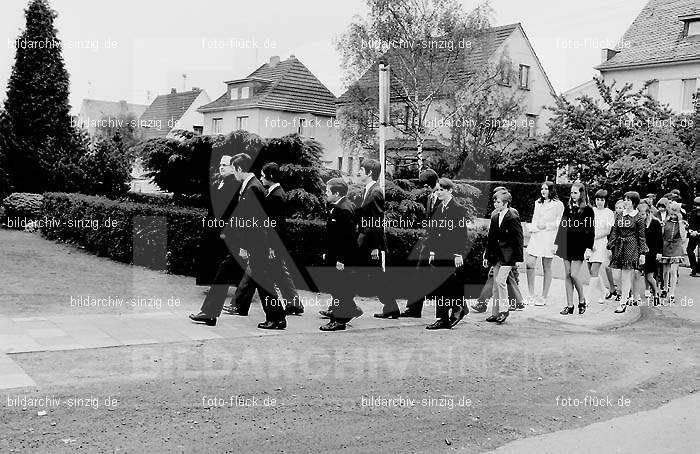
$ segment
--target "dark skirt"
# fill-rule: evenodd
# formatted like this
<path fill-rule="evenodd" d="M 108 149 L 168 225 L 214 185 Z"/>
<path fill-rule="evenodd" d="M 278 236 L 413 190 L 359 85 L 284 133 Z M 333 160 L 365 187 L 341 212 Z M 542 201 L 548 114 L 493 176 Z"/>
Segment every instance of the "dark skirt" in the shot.
<path fill-rule="evenodd" d="M 645 253 L 645 263 L 640 269 L 646 274 L 652 274 L 656 273 L 658 265 L 656 258 L 656 253 Z"/>

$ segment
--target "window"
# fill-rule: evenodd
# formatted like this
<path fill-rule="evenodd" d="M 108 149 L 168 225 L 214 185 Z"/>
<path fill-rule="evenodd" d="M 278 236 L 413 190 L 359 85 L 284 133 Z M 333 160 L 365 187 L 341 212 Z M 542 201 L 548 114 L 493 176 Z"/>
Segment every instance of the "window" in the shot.
<path fill-rule="evenodd" d="M 222 132 L 223 122 L 223 118 L 213 118 L 212 121 L 212 133 L 215 134 L 221 134 Z"/>
<path fill-rule="evenodd" d="M 519 76 L 519 84 L 520 88 L 528 89 L 529 85 L 529 71 L 530 67 L 526 65 L 520 65 Z"/>
<path fill-rule="evenodd" d="M 232 100 L 237 100 L 238 98 L 238 89 L 237 87 L 233 87 L 230 89 L 231 99 Z"/>
<path fill-rule="evenodd" d="M 196 135 L 202 135 L 203 133 L 203 126 L 193 126 L 193 130 Z"/>
<path fill-rule="evenodd" d="M 302 136 L 305 135 L 306 124 L 306 119 L 304 118 L 299 118 L 298 122 L 298 126 L 297 133 Z"/>
<path fill-rule="evenodd" d="M 240 98 L 242 99 L 246 99 L 249 98 L 249 87 L 246 86 L 241 88 L 241 94 Z"/>
<path fill-rule="evenodd" d="M 342 171 L 343 157 L 341 156 L 337 158 L 338 162 L 337 166 L 338 170 Z"/>
<path fill-rule="evenodd" d="M 653 82 L 647 87 L 647 94 L 652 98 L 656 100 L 658 100 L 659 87 L 659 83 L 658 80 Z"/>
<path fill-rule="evenodd" d="M 506 86 L 510 86 L 511 82 L 511 66 L 506 63 L 502 63 L 499 69 L 499 84 Z"/>
<path fill-rule="evenodd" d="M 684 37 L 688 37 L 699 36 L 700 34 L 700 20 L 694 20 L 692 21 L 687 21 L 685 24 L 684 33 Z"/>
<path fill-rule="evenodd" d="M 240 116 L 236 118 L 236 129 L 239 130 L 247 130 L 248 128 L 248 116 Z"/>
<path fill-rule="evenodd" d="M 682 111 L 693 111 L 694 107 L 693 102 L 693 96 L 696 91 L 697 79 L 684 79 L 682 82 L 682 102 L 681 107 Z"/>
<path fill-rule="evenodd" d="M 348 173 L 352 174 L 354 171 L 354 157 L 350 156 L 349 158 L 348 156 Z"/>
<path fill-rule="evenodd" d="M 529 138 L 535 138 L 535 137 L 537 133 L 537 122 L 538 116 L 533 114 L 526 114 L 527 125 L 526 125 L 528 129 L 527 136 Z"/>

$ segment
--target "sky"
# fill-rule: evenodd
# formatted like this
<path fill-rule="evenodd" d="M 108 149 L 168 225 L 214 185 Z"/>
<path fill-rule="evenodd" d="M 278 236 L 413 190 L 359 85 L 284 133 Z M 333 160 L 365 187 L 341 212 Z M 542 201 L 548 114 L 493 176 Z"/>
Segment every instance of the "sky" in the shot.
<path fill-rule="evenodd" d="M 338 97 L 343 91 L 340 58 L 334 44 L 335 37 L 347 29 L 354 16 L 366 14 L 365 0 L 293 2 L 286 0 L 268 0 L 263 3 L 235 0 L 123 0 L 119 2 L 63 0 L 50 0 L 51 7 L 59 14 L 54 24 L 64 45 L 63 53 L 71 84 L 70 102 L 76 114 L 83 98 L 147 104 L 159 94 L 196 87 L 204 88 L 213 100 L 226 91 L 223 81 L 245 77 L 276 54 L 284 60 L 293 54 L 305 65 Z M 494 25 L 521 23 L 556 91 L 565 91 L 591 79 L 597 72 L 592 68 L 600 63 L 601 48 L 615 45 L 648 0 L 589 0 L 585 1 L 539 0 L 491 0 Z M 14 59 L 15 41 L 24 27 L 24 10 L 29 0 L 1 0 L 0 9 L 0 101 L 4 98 Z M 477 4 L 471 0 L 464 0 L 464 7 L 469 10 Z"/>

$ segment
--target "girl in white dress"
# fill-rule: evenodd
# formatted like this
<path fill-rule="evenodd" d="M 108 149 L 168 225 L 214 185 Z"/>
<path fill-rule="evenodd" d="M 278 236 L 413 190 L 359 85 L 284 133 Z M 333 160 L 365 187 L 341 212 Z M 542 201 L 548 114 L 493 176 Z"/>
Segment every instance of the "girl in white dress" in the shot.
<path fill-rule="evenodd" d="M 594 219 L 595 225 L 595 238 L 591 256 L 588 260 L 588 265 L 591 278 L 589 286 L 590 293 L 588 299 L 591 301 L 597 300 L 601 304 L 605 302 L 605 297 L 608 291 L 604 286 L 600 274 L 601 269 L 605 270 L 610 260 L 610 251 L 607 249 L 608 237 L 614 223 L 615 215 L 613 211 L 606 207 L 608 192 L 603 189 L 599 189 L 595 195 Z M 610 293 L 614 292 L 614 287 L 611 285 Z"/>
<path fill-rule="evenodd" d="M 527 248 L 526 267 L 529 295 L 527 299 L 530 304 L 534 299 L 534 304 L 539 306 L 545 304 L 551 286 L 552 278 L 551 266 L 554 255 L 554 242 L 564 209 L 563 203 L 558 199 L 554 183 L 546 180 L 541 187 L 541 197 L 535 201 L 533 218 L 528 227 L 530 237 Z M 543 276 L 543 288 L 541 297 L 535 298 L 535 281 L 537 260 L 542 258 Z"/>

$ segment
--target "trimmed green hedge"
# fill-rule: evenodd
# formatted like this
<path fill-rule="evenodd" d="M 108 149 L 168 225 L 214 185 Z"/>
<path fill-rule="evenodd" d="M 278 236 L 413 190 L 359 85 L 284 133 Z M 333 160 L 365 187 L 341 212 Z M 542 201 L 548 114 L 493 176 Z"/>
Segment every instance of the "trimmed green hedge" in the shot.
<path fill-rule="evenodd" d="M 0 224 L 8 225 L 8 221 L 12 221 L 12 229 L 24 229 L 25 220 L 28 221 L 39 219 L 42 214 L 42 205 L 43 195 L 31 193 L 12 193 L 2 201 L 1 206 L 3 214 L 0 220 Z"/>
<path fill-rule="evenodd" d="M 134 257 L 141 257 L 137 264 L 165 270 L 173 274 L 195 275 L 198 247 L 205 229 L 202 222 L 206 215 L 206 210 L 116 201 L 100 197 L 79 194 L 45 193 L 43 204 L 43 216 L 54 221 L 42 226 L 42 233 L 47 239 L 63 241 L 82 246 L 88 251 L 126 263 L 134 263 Z M 317 220 L 288 219 L 286 244 L 293 259 L 298 265 L 311 266 L 321 265 L 321 259 L 325 242 L 325 222 Z M 423 230 L 387 229 L 387 240 L 391 253 L 390 266 L 406 266 L 409 254 L 423 234 Z M 481 259 L 485 245 L 486 236 L 484 228 L 476 227 L 464 241 L 470 248 L 465 267 L 465 277 L 468 282 L 477 283 L 484 281 L 486 272 L 481 266 Z M 166 251 L 166 263 L 157 257 L 159 251 Z M 153 261 L 144 260 L 151 256 Z M 168 244 L 162 244 L 166 237 Z"/>

